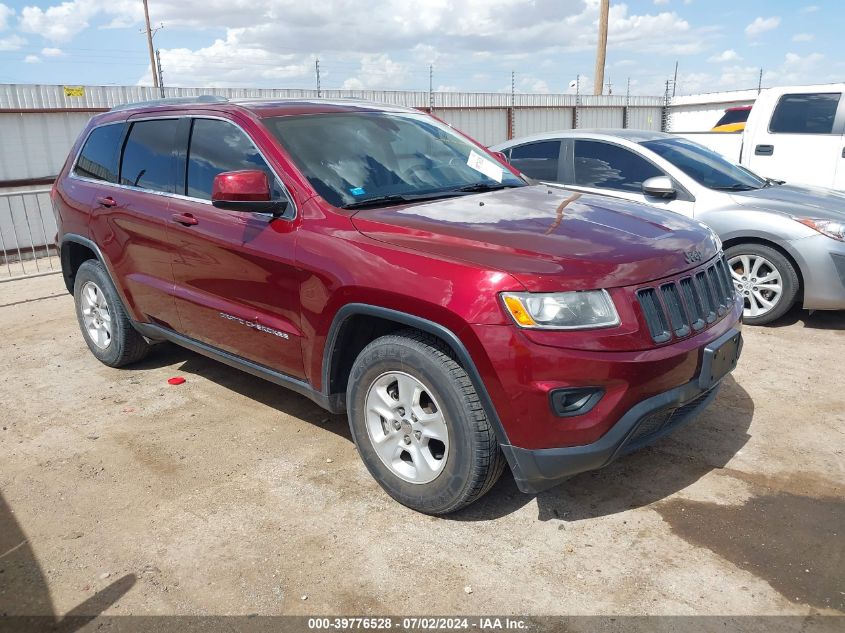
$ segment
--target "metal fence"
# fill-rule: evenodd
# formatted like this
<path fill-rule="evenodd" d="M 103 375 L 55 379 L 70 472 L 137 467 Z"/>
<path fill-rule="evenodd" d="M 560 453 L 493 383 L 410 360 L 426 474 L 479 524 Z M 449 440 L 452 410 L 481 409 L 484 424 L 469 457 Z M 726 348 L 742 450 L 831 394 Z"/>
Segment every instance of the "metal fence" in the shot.
<path fill-rule="evenodd" d="M 57 228 L 51 205 L 49 188 L 23 192 L 0 193 L 0 282 L 23 277 L 42 275 L 60 271 L 60 266 L 57 246 L 55 242 Z"/>

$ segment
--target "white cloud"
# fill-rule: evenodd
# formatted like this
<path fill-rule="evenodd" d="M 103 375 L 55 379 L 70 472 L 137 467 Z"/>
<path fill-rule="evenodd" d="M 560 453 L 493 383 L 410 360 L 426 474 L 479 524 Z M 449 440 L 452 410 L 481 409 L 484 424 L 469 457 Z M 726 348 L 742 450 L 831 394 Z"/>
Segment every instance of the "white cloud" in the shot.
<path fill-rule="evenodd" d="M 24 62 L 28 64 L 40 63 L 41 59 L 36 55 L 28 55 L 24 58 Z"/>
<path fill-rule="evenodd" d="M 341 88 L 351 90 L 378 89 L 394 87 L 403 83 L 407 77 L 409 70 L 406 65 L 394 61 L 386 54 L 379 55 L 364 55 L 361 60 L 359 71 L 344 81 Z"/>
<path fill-rule="evenodd" d="M 64 51 L 59 48 L 50 47 L 42 48 L 41 53 L 44 57 L 60 57 L 65 55 Z"/>
<path fill-rule="evenodd" d="M 778 27 L 781 20 L 777 15 L 769 18 L 758 17 L 745 28 L 746 35 L 751 38 L 755 38 L 763 33 L 774 29 Z"/>
<path fill-rule="evenodd" d="M 742 58 L 732 49 L 728 49 L 717 55 L 710 57 L 708 61 L 719 63 L 723 63 L 740 60 Z"/>
<path fill-rule="evenodd" d="M 793 42 L 809 42 L 815 39 L 814 35 L 810 33 L 798 33 L 793 36 L 792 39 Z"/>
<path fill-rule="evenodd" d="M 655 5 L 665 5 L 669 4 L 670 0 L 653 0 Z"/>
<path fill-rule="evenodd" d="M 804 14 L 817 12 L 820 8 L 816 5 L 808 5 L 801 8 L 800 13 L 804 13 Z"/>
<path fill-rule="evenodd" d="M 205 86 L 214 87 L 237 86 L 245 87 L 306 77 L 314 77 L 313 57 L 300 55 L 275 53 L 240 40 L 240 30 L 232 29 L 225 40 L 215 40 L 210 46 L 196 50 L 184 48 L 160 50 L 164 84 L 172 86 Z M 146 85 L 152 82 L 149 66 L 139 83 Z"/>
<path fill-rule="evenodd" d="M 43 10 L 35 6 L 26 6 L 21 11 L 19 26 L 21 31 L 40 35 L 49 40 L 59 42 L 65 42 L 70 40 L 77 34 L 88 27 L 88 20 L 98 13 L 98 7 L 96 3 L 83 0 L 72 0 Z"/>
<path fill-rule="evenodd" d="M 459 74 L 464 79 L 481 68 L 466 69 L 466 64 L 479 64 L 486 54 L 494 73 L 503 72 L 506 63 L 516 70 L 532 68 L 531 61 L 545 57 L 559 59 L 568 52 L 585 52 L 595 50 L 599 0 L 463 0 L 430 0 L 415 3 L 404 0 L 371 0 L 364 11 L 355 0 L 336 0 L 304 3 L 297 0 L 157 0 L 150 7 L 152 22 L 172 29 L 215 30 L 224 33 L 212 44 L 194 49 L 184 48 L 162 51 L 166 84 L 256 85 L 257 80 L 272 81 L 300 78 L 310 85 L 314 53 L 326 60 L 326 85 L 362 85 L 397 88 L 428 83 L 417 76 L 430 62 L 441 67 L 465 67 L 446 80 L 454 84 Z M 672 57 L 699 53 L 715 35 L 712 29 L 695 28 L 671 9 L 638 13 L 622 2 L 611 4 L 608 42 L 613 51 L 628 51 Z M 52 6 L 28 6 L 20 13 L 21 31 L 40 35 L 56 45 L 65 43 L 89 27 L 137 29 L 142 23 L 142 3 L 137 0 L 65 0 Z M 366 78 L 359 73 L 363 62 L 370 64 L 384 54 L 393 65 L 378 69 L 380 77 Z M 395 64 L 415 64 L 414 72 L 405 72 Z M 564 71 L 574 74 L 579 68 Z"/>
<path fill-rule="evenodd" d="M 0 38 L 0 51 L 14 51 L 19 49 L 26 43 L 25 39 L 15 34 L 14 34 L 4 38 Z"/>
<path fill-rule="evenodd" d="M 8 6 L 4 4 L 0 3 L 0 31 L 6 30 L 8 27 L 10 19 L 14 16 L 15 10 Z"/>

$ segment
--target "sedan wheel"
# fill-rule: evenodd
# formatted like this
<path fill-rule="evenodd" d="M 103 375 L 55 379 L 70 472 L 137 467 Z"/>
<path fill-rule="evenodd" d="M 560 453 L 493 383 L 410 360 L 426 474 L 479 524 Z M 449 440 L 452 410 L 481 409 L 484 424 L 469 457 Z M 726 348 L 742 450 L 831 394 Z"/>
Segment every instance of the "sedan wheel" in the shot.
<path fill-rule="evenodd" d="M 783 283 L 782 276 L 772 262 L 759 255 L 747 255 L 743 254 L 728 260 L 734 285 L 739 295 L 743 297 L 745 305 L 744 312 L 744 317 L 761 317 L 775 308 L 783 295 Z"/>
<path fill-rule="evenodd" d="M 744 301 L 743 322 L 752 325 L 763 325 L 773 322 L 785 314 L 794 304 L 799 296 L 800 286 L 800 279 L 794 265 L 787 256 L 772 246 L 759 243 L 740 243 L 729 247 L 725 251 L 734 287 L 737 293 Z"/>

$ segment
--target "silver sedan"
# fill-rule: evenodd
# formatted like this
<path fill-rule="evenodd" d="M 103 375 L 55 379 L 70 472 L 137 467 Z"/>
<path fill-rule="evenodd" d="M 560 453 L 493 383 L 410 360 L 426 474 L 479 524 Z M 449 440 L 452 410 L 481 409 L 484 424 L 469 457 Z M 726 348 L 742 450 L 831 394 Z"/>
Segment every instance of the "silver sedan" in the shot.
<path fill-rule="evenodd" d="M 759 176 L 692 141 L 664 133 L 622 129 L 601 131 L 573 130 L 515 139 L 490 148 L 505 154 L 512 165 L 531 178 L 575 190 L 638 201 L 692 217 L 710 226 L 722 239 L 737 290 L 745 297 L 745 323 L 766 324 L 781 316 L 800 300 L 806 309 L 831 310 L 845 309 L 845 193 L 827 189 L 790 184 Z"/>

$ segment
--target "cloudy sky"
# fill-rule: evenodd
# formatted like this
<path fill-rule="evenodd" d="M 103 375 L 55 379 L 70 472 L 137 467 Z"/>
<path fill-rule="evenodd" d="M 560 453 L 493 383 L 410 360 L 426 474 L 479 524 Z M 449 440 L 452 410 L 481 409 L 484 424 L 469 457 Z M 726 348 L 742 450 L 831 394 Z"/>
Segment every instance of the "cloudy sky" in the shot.
<path fill-rule="evenodd" d="M 314 88 L 314 59 L 319 58 L 323 88 L 429 89 L 429 66 L 433 64 L 435 90 L 508 91 L 513 70 L 519 92 L 567 92 L 570 83 L 579 73 L 589 85 L 593 72 L 599 0 L 285 0 L 149 0 L 152 23 L 165 26 L 155 35 L 155 44 L 161 51 L 165 85 Z M 611 0 L 607 77 L 615 93 L 623 92 L 630 77 L 632 94 L 659 94 L 679 61 L 678 93 L 683 94 L 755 87 L 762 67 L 764 85 L 845 81 L 845 49 L 840 28 L 845 22 L 845 3 L 841 0 Z M 0 82 L 67 84 L 150 84 L 141 0 L 0 0 Z"/>

